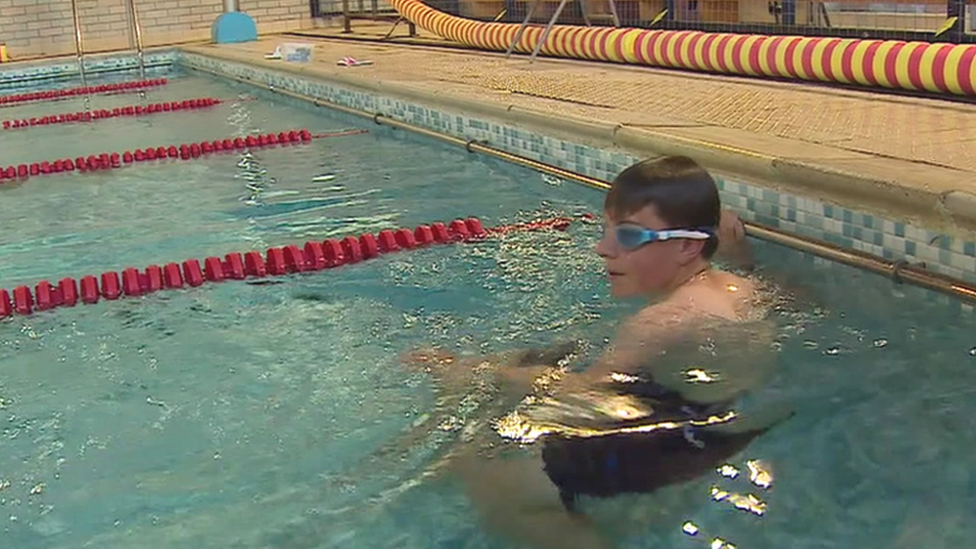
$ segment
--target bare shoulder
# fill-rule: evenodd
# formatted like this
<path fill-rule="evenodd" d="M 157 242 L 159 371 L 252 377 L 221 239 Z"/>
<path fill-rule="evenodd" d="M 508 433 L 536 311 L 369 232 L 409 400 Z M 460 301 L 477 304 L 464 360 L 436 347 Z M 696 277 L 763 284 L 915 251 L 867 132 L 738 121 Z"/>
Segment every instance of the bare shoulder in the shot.
<path fill-rule="evenodd" d="M 657 324 L 661 350 L 666 351 L 654 360 L 641 362 L 658 382 L 681 393 L 695 402 L 718 402 L 730 399 L 761 383 L 775 366 L 775 355 L 772 350 L 776 334 L 775 322 L 767 315 L 760 294 L 766 290 L 753 281 L 733 274 L 715 270 L 701 280 L 686 285 L 663 302 L 649 306 L 638 314 L 645 322 Z M 704 384 L 688 384 L 687 375 L 688 364 L 695 364 L 706 371 L 719 373 L 724 382 Z M 661 326 L 660 321 L 663 317 L 672 319 L 670 326 Z"/>
<path fill-rule="evenodd" d="M 672 302 L 670 307 L 683 308 L 688 317 L 699 319 L 710 318 L 732 321 L 754 320 L 758 311 L 757 306 L 760 289 L 755 282 L 735 274 L 715 269 L 709 272 L 707 276 L 676 291 L 667 301 Z"/>
<path fill-rule="evenodd" d="M 701 362 L 702 343 L 719 344 L 722 349 L 722 361 L 744 355 L 743 350 L 768 350 L 773 333 L 762 313 L 753 314 L 754 294 L 764 291 L 751 281 L 730 273 L 715 271 L 707 276 L 688 284 L 661 301 L 650 304 L 622 322 L 608 352 L 586 373 L 589 377 L 600 378 L 614 371 L 631 373 L 641 368 L 650 368 L 656 379 L 673 381 L 676 387 L 684 383 L 680 373 L 688 363 L 682 357 Z M 755 371 L 758 362 L 752 357 L 742 362 L 744 366 Z M 715 369 L 732 369 L 729 364 Z M 749 378 L 740 372 L 736 377 Z"/>

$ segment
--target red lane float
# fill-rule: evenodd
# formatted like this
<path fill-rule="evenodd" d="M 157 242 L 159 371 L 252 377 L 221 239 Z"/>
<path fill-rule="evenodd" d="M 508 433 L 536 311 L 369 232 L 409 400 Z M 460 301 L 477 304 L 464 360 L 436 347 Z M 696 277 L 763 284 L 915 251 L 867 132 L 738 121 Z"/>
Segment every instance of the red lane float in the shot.
<path fill-rule="evenodd" d="M 5 96 L 0 96 L 0 105 L 13 104 L 36 101 L 56 100 L 91 94 L 127 92 L 162 86 L 169 82 L 166 78 L 144 80 L 65 89 L 39 91 Z"/>
<path fill-rule="evenodd" d="M 103 109 L 71 113 L 55 114 L 25 119 L 2 120 L 2 126 L 4 130 L 22 129 L 31 127 L 80 122 L 89 122 L 127 116 L 140 116 L 161 113 L 171 113 L 186 110 L 193 110 L 207 108 L 222 103 L 220 99 L 208 97 L 145 105 L 133 105 L 121 107 L 115 107 L 111 110 Z"/>
<path fill-rule="evenodd" d="M 477 226 L 477 230 L 486 232 L 488 234 L 497 234 L 518 231 L 531 231 L 545 229 L 552 229 L 562 231 L 566 230 L 573 221 L 573 218 L 567 217 L 557 217 L 553 218 L 486 229 L 482 228 L 479 221 Z M 583 214 L 581 218 L 589 220 L 595 217 L 591 214 Z"/>
<path fill-rule="evenodd" d="M 340 240 L 328 239 L 322 242 L 311 241 L 304 244 L 269 248 L 264 255 L 257 251 L 226 254 L 223 259 L 215 256 L 205 258 L 202 269 L 199 259 L 192 258 L 179 263 L 169 263 L 164 266 L 151 265 L 142 270 L 130 266 L 120 272 L 106 271 L 97 276 L 85 275 L 76 283 L 75 278 L 65 277 L 55 286 L 47 280 L 40 281 L 33 288 L 18 285 L 12 293 L 0 288 L 0 318 L 77 305 L 79 300 L 84 304 L 96 304 L 103 298 L 108 300 L 140 296 L 165 289 L 179 289 L 186 286 L 195 287 L 208 283 L 301 273 L 339 267 L 400 250 L 408 250 L 430 245 L 477 240 L 517 231 L 566 230 L 574 219 L 563 217 L 485 229 L 479 219 L 472 217 L 452 221 L 447 225 L 439 222 L 410 229 L 384 230 L 378 236 L 368 233 L 358 237 L 348 236 Z"/>
<path fill-rule="evenodd" d="M 94 154 L 87 157 L 80 156 L 75 159 L 62 159 L 9 166 L 4 169 L 0 166 L 0 184 L 10 180 L 21 180 L 42 175 L 51 175 L 63 172 L 79 171 L 84 172 L 120 168 L 131 163 L 168 159 L 177 159 L 188 160 L 225 151 L 234 151 L 309 142 L 315 139 L 346 136 L 367 133 L 367 129 L 347 130 L 315 134 L 306 129 L 300 129 L 260 135 L 220 139 L 198 143 L 151 147 L 130 151 Z"/>

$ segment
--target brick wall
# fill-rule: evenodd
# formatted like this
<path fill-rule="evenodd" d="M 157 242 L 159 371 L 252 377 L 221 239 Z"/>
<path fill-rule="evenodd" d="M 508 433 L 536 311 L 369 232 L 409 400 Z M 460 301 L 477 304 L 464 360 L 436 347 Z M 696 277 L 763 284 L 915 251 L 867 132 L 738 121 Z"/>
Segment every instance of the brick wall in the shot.
<path fill-rule="evenodd" d="M 0 0 L 0 41 L 5 43 L 13 60 L 37 57 L 75 54 L 75 36 L 70 0 Z M 211 24 L 222 10 L 222 0 L 134 0 L 142 32 L 144 47 L 205 40 L 209 40 Z M 126 0 L 77 0 L 84 50 L 94 52 L 129 49 L 135 44 L 131 34 Z M 255 19 L 259 33 L 271 33 L 311 27 L 309 0 L 240 0 L 240 9 Z"/>

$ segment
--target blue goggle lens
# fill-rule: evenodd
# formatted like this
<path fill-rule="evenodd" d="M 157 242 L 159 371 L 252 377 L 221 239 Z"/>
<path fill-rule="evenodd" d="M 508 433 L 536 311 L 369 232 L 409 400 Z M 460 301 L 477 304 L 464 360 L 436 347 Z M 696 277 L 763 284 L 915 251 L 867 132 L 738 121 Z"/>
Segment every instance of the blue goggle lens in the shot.
<path fill-rule="evenodd" d="M 684 238 L 700 240 L 704 240 L 712 237 L 712 231 L 708 229 L 672 229 L 656 231 L 633 225 L 621 225 L 615 228 L 615 235 L 618 245 L 625 249 L 636 249 L 648 243 L 678 238 Z"/>
<path fill-rule="evenodd" d="M 616 240 L 621 247 L 628 249 L 633 249 L 641 246 L 646 243 L 655 241 L 657 236 L 655 232 L 646 230 L 638 227 L 628 226 L 621 226 L 616 229 Z"/>

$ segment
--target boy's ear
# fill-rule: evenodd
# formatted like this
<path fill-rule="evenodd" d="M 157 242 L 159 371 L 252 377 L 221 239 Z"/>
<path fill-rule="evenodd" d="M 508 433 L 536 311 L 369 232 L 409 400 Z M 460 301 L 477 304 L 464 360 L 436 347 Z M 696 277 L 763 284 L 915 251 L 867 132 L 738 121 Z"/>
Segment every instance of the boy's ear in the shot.
<path fill-rule="evenodd" d="M 682 263 L 687 263 L 693 260 L 700 255 L 705 245 L 708 241 L 707 240 L 683 239 L 681 242 L 680 251 Z"/>

